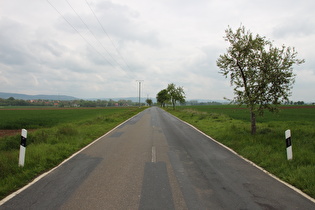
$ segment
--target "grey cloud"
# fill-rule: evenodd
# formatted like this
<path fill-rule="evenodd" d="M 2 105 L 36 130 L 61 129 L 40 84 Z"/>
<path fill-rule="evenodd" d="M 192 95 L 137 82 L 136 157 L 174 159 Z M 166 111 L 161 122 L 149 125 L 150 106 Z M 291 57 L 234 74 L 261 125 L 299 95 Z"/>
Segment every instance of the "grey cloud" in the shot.
<path fill-rule="evenodd" d="M 96 13 L 102 24 L 107 32 L 112 35 L 121 42 L 132 41 L 136 41 L 147 45 L 156 46 L 160 44 L 160 41 L 158 37 L 158 32 L 153 29 L 148 25 L 140 19 L 140 14 L 136 11 L 126 6 L 124 6 L 107 1 L 98 4 L 96 8 Z"/>
<path fill-rule="evenodd" d="M 137 95 L 137 79 L 144 79 L 144 93 L 148 92 L 152 96 L 172 82 L 185 88 L 189 98 L 221 98 L 225 96 L 229 97 L 233 90 L 229 85 L 229 81 L 219 74 L 216 64 L 216 60 L 220 54 L 225 53 L 227 45 L 223 38 L 225 28 L 230 24 L 234 29 L 242 23 L 252 31 L 284 43 L 295 46 L 301 57 L 306 59 L 306 63 L 297 68 L 297 84 L 302 81 L 303 77 L 314 74 L 314 63 L 312 59 L 312 46 L 315 30 L 313 10 L 314 6 L 314 0 L 289 1 L 253 1 L 245 0 L 240 2 L 209 0 L 198 0 L 194 1 L 186 0 L 133 1 L 127 0 L 113 1 L 108 0 L 102 1 L 96 0 L 88 1 L 105 29 L 128 63 L 129 67 L 126 66 L 105 33 L 84 1 L 68 0 L 95 35 L 97 39 L 87 30 L 85 26 L 65 1 L 50 1 L 59 10 L 63 17 L 58 14 L 46 1 L 27 1 L 11 0 L 4 1 L 0 8 L 0 57 L 1 89 L 24 92 L 41 93 L 59 92 L 81 97 L 108 97 Z M 305 88 L 303 93 L 305 98 L 309 97 L 308 90 L 312 90 L 313 77 L 309 77 L 309 88 Z M 80 35 L 62 18 L 64 17 L 78 30 Z M 107 54 L 106 49 L 114 57 L 116 62 Z M 116 61 L 120 63 L 126 69 L 122 70 Z M 82 39 L 81 34 L 89 43 Z"/>
<path fill-rule="evenodd" d="M 287 20 L 281 24 L 280 24 L 274 29 L 273 34 L 276 38 L 296 37 L 297 36 L 306 36 L 311 35 L 315 33 L 315 22 L 313 17 L 307 17 L 300 19 L 295 18 L 297 17 L 291 17 L 293 18 Z"/>
<path fill-rule="evenodd" d="M 56 25 L 57 28 L 68 33 L 74 34 L 78 32 L 84 37 L 84 41 L 89 40 L 89 42 L 99 42 L 94 38 L 101 39 L 108 39 L 107 33 L 115 43 L 124 44 L 127 42 L 138 42 L 146 45 L 157 46 L 161 43 L 158 37 L 158 32 L 152 29 L 142 20 L 141 20 L 138 12 L 128 7 L 108 1 L 104 1 L 95 5 L 90 5 L 98 20 L 94 16 L 94 14 L 87 8 L 87 12 L 83 13 L 77 12 L 77 14 L 71 9 L 65 14 L 62 16 L 67 20 L 59 21 Z M 98 21 L 99 19 L 101 26 Z M 80 17 L 77 16 L 78 13 Z"/>
<path fill-rule="evenodd" d="M 51 61 L 56 57 L 61 57 L 63 53 L 67 48 L 55 40 L 51 39 L 47 39 L 47 37 L 42 38 L 38 35 L 39 31 L 34 30 L 28 25 L 12 20 L 8 18 L 2 18 L 0 21 L 0 31 L 2 32 L 0 35 L 0 62 L 10 65 L 28 65 L 32 63 L 41 63 L 43 64 Z M 41 30 L 45 30 L 43 27 Z M 39 33 L 45 33 L 44 31 Z"/>
<path fill-rule="evenodd" d="M 28 58 L 24 53 L 24 52 L 20 50 L 18 46 L 13 46 L 4 41 L 6 40 L 0 38 L 1 39 L 0 44 L 0 62 L 9 65 L 20 65 L 25 64 L 28 59 Z M 5 42 L 2 42 L 3 41 Z"/>
<path fill-rule="evenodd" d="M 32 46 L 36 53 L 43 54 L 48 56 L 49 55 L 55 57 L 61 57 L 66 50 L 67 47 L 61 44 L 55 40 L 39 40 L 35 41 L 35 39 L 32 43 Z"/>
<path fill-rule="evenodd" d="M 23 26 L 17 22 L 7 18 L 2 18 L 0 21 L 0 32 L 1 30 L 0 37 L 0 62 L 3 62 L 4 64 L 13 65 L 21 65 L 25 63 L 29 58 L 28 53 L 24 52 L 27 51 L 26 47 L 27 47 L 23 41 L 24 39 L 23 35 L 26 34 L 26 30 L 24 26 Z"/>

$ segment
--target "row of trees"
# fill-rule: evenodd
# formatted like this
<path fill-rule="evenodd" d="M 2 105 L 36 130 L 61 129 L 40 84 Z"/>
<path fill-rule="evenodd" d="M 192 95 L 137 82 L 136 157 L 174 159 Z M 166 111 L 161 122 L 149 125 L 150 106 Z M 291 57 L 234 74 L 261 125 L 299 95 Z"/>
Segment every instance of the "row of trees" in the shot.
<path fill-rule="evenodd" d="M 186 100 L 185 105 L 192 106 L 196 105 L 200 106 L 201 105 L 206 105 L 204 106 L 209 105 L 222 105 L 223 103 L 215 101 L 205 102 L 200 102 L 197 100 L 189 100 L 191 101 L 187 101 Z"/>
<path fill-rule="evenodd" d="M 9 97 L 11 98 L 5 99 L 0 98 L 0 106 L 27 106 L 29 105 L 29 101 L 27 101 L 19 99 L 14 99 L 13 97 Z"/>
<path fill-rule="evenodd" d="M 162 90 L 158 93 L 156 98 L 158 103 L 163 107 L 165 107 L 165 105 L 169 103 L 172 104 L 173 109 L 175 109 L 175 106 L 178 102 L 182 104 L 185 103 L 185 93 L 183 89 L 183 87 L 175 87 L 177 86 L 173 83 L 169 84 L 168 84 L 167 88 Z"/>
<path fill-rule="evenodd" d="M 101 107 L 122 106 L 135 106 L 139 104 L 130 100 L 121 100 L 115 101 L 111 99 L 109 100 L 97 100 L 93 101 L 87 100 L 62 100 L 64 101 L 56 100 L 44 100 L 40 99 L 36 100 L 30 100 L 14 99 L 13 97 L 9 97 L 11 98 L 5 99 L 0 98 L 0 106 L 47 106 L 68 107 Z"/>

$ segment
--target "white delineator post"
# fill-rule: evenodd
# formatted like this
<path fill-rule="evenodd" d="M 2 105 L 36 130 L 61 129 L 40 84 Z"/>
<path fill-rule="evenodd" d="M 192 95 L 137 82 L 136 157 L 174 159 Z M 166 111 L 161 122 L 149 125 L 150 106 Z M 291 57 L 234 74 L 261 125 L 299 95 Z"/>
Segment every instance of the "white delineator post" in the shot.
<path fill-rule="evenodd" d="M 290 130 L 286 130 L 285 133 L 286 142 L 287 158 L 288 160 L 292 160 L 293 157 L 292 148 L 291 135 L 291 131 Z"/>
<path fill-rule="evenodd" d="M 24 167 L 25 157 L 26 147 L 27 131 L 28 130 L 22 129 L 21 136 L 20 150 L 19 159 L 19 166 Z"/>

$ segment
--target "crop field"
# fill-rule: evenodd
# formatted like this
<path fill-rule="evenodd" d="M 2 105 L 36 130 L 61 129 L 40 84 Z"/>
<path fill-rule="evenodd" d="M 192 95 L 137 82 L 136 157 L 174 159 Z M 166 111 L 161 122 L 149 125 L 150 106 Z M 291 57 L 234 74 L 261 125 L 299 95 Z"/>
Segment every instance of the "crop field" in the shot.
<path fill-rule="evenodd" d="M 31 129 L 46 128 L 58 125 L 59 124 L 72 122 L 77 121 L 85 120 L 100 115 L 104 116 L 126 111 L 126 109 L 122 108 L 68 108 L 70 109 L 62 108 L 42 108 L 38 109 L 30 108 L 22 109 L 24 108 L 14 109 L 0 109 L 0 129 L 4 130 L 5 129 Z"/>
<path fill-rule="evenodd" d="M 279 113 L 273 113 L 266 111 L 263 117 L 257 116 L 257 122 L 259 123 L 275 121 L 284 121 L 313 122 L 315 125 L 315 106 L 281 106 Z M 248 109 L 244 106 L 230 105 L 220 105 L 216 106 L 201 106 L 179 107 L 180 109 L 184 109 L 191 108 L 197 110 L 201 112 L 214 113 L 218 113 L 227 115 L 232 118 L 248 122 L 250 119 L 250 113 Z"/>
<path fill-rule="evenodd" d="M 0 199 L 17 189 L 21 187 L 40 174 L 52 168 L 74 153 L 113 128 L 144 109 L 136 107 L 116 107 L 114 108 L 71 108 L 73 109 L 55 108 L 50 109 L 44 108 L 11 109 L 0 108 L 0 131 L 14 131 L 8 133 L 11 135 L 4 135 L 0 136 Z M 22 127 L 28 130 L 27 139 L 27 145 L 25 161 L 25 166 L 22 168 L 18 166 L 18 162 L 20 142 L 20 135 Z"/>
<path fill-rule="evenodd" d="M 250 135 L 250 114 L 248 108 L 231 105 L 222 105 L 220 106 L 185 106 L 177 107 L 176 110 L 166 109 L 172 114 L 193 125 L 208 135 L 232 149 L 244 157 L 252 161 L 261 167 L 285 181 L 300 189 L 307 194 L 315 198 L 315 106 L 285 106 L 281 107 L 280 112 L 274 114 L 267 111 L 263 117 L 257 116 L 257 135 Z M 293 160 L 288 161 L 286 155 L 285 130 L 291 129 L 292 138 Z"/>

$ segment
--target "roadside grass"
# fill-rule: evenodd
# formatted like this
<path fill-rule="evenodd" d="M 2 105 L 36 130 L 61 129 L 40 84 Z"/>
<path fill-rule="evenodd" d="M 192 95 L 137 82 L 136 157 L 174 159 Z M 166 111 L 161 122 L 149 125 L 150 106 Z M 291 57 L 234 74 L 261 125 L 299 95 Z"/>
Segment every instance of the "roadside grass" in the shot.
<path fill-rule="evenodd" d="M 23 168 L 18 166 L 19 149 L 20 139 L 20 135 L 8 136 L 0 138 L 0 199 L 23 186 L 40 174 L 54 167 L 71 155 L 107 132 L 119 124 L 143 110 L 138 108 L 100 109 L 90 110 L 90 114 L 85 113 L 85 109 L 76 110 L 76 115 L 82 113 L 81 117 L 72 114 L 72 121 L 70 116 L 66 117 L 62 120 L 56 116 L 65 114 L 64 110 L 56 110 L 56 115 L 51 118 L 58 118 L 60 123 L 57 122 L 53 125 L 49 123 L 44 127 L 28 133 L 26 150 L 25 165 Z M 47 117 L 47 114 L 40 117 Z M 43 112 L 38 112 L 42 114 Z"/>
<path fill-rule="evenodd" d="M 252 161 L 274 175 L 300 189 L 315 199 L 315 108 L 295 109 L 284 109 L 279 113 L 274 115 L 270 113 L 266 113 L 265 117 L 257 120 L 257 135 L 250 135 L 250 129 L 249 112 L 245 109 L 225 109 L 230 105 L 225 105 L 220 107 L 211 108 L 211 106 L 195 107 L 179 107 L 175 110 L 166 109 L 168 112 L 191 124 L 210 136 L 232 149 L 242 156 Z M 293 160 L 288 161 L 286 155 L 286 150 L 285 137 L 284 133 L 286 129 L 291 129 L 292 137 Z"/>

